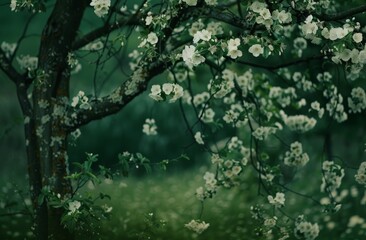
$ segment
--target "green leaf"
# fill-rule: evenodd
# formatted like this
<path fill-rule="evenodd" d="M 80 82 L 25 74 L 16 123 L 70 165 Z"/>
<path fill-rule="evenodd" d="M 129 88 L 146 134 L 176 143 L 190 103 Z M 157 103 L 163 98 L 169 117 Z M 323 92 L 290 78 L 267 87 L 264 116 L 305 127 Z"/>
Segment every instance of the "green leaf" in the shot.
<path fill-rule="evenodd" d="M 45 199 L 45 196 L 42 194 L 41 193 L 38 197 L 38 204 L 39 206 L 42 205 Z"/>

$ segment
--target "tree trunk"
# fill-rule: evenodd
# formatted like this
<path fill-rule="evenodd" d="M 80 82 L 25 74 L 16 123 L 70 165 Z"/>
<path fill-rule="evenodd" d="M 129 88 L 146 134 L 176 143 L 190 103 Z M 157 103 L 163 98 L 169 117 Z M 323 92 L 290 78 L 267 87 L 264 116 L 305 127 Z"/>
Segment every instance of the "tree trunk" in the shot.
<path fill-rule="evenodd" d="M 42 35 L 38 63 L 37 75 L 34 80 L 33 94 L 32 98 L 33 104 L 33 111 L 30 113 L 25 113 L 25 128 L 30 186 L 35 216 L 35 233 L 38 240 L 50 239 L 61 240 L 65 239 L 72 240 L 73 238 L 72 234 L 61 226 L 61 218 L 64 213 L 62 209 L 55 209 L 48 205 L 46 199 L 40 204 L 39 197 L 43 188 L 47 188 L 55 194 L 59 194 L 63 197 L 71 194 L 72 190 L 70 182 L 65 179 L 68 170 L 67 161 L 67 131 L 63 128 L 61 116 L 55 113 L 55 108 L 65 104 L 61 99 L 69 97 L 69 89 L 70 71 L 67 61 L 67 56 L 75 39 L 84 11 L 88 3 L 86 0 L 58 0 L 43 30 Z"/>

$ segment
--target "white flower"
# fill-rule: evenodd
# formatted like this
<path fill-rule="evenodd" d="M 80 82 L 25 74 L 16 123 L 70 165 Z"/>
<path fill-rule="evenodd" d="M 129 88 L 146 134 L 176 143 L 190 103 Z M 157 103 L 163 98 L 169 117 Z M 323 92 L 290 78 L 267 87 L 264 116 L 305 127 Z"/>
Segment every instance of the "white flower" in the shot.
<path fill-rule="evenodd" d="M 335 40 L 344 38 L 348 33 L 348 30 L 346 28 L 336 27 L 338 28 L 334 28 L 330 29 L 329 34 L 329 39 L 333 41 Z"/>
<path fill-rule="evenodd" d="M 196 6 L 197 4 L 197 0 L 181 0 L 184 2 L 188 5 L 191 6 Z"/>
<path fill-rule="evenodd" d="M 205 61 L 205 59 L 203 56 L 196 52 L 196 50 L 195 46 L 191 45 L 189 46 L 185 46 L 184 50 L 182 52 L 182 57 L 187 66 L 191 68 L 194 66 L 196 66 Z"/>
<path fill-rule="evenodd" d="M 153 18 L 150 12 L 148 13 L 150 13 L 145 19 L 145 23 L 146 25 L 150 25 L 152 22 Z"/>
<path fill-rule="evenodd" d="M 17 44 L 15 43 L 8 43 L 4 41 L 5 42 L 2 42 L 0 47 L 3 52 L 4 52 L 6 57 L 9 58 L 13 55 L 15 50 L 17 46 Z"/>
<path fill-rule="evenodd" d="M 147 118 L 144 123 L 143 126 L 142 132 L 149 136 L 152 135 L 157 135 L 157 127 L 154 119 Z"/>
<path fill-rule="evenodd" d="M 263 47 L 259 44 L 255 44 L 253 45 L 249 48 L 249 52 L 253 54 L 252 55 L 255 57 L 259 57 L 258 56 L 264 53 L 264 51 Z"/>
<path fill-rule="evenodd" d="M 208 223 L 203 222 L 205 221 L 195 220 L 191 220 L 189 223 L 185 224 L 185 227 L 199 234 L 200 234 L 208 228 L 210 224 Z"/>
<path fill-rule="evenodd" d="M 151 93 L 148 95 L 152 98 L 157 101 L 160 101 L 164 99 L 161 96 L 161 89 L 160 85 L 152 85 L 151 89 Z"/>
<path fill-rule="evenodd" d="M 242 55 L 242 51 L 240 50 L 238 50 L 238 48 L 240 45 L 240 39 L 238 38 L 234 38 L 236 39 L 231 39 L 228 41 L 227 42 L 228 54 L 226 54 L 232 58 L 232 59 L 236 59 L 237 57 L 241 57 Z"/>
<path fill-rule="evenodd" d="M 277 192 L 275 197 L 274 197 L 270 195 L 267 197 L 270 204 L 274 205 L 276 207 L 280 207 L 284 206 L 285 202 L 285 194 L 283 193 Z"/>
<path fill-rule="evenodd" d="M 173 87 L 174 85 L 170 83 L 166 83 L 162 85 L 162 89 L 165 94 L 168 95 L 171 93 L 172 93 L 173 89 Z"/>
<path fill-rule="evenodd" d="M 11 0 L 10 6 L 11 10 L 12 11 L 16 11 L 17 4 L 17 0 Z"/>
<path fill-rule="evenodd" d="M 260 10 L 259 13 L 261 17 L 265 20 L 267 20 L 271 19 L 271 14 L 269 10 L 270 9 L 264 8 Z"/>
<path fill-rule="evenodd" d="M 180 85 L 176 84 L 173 84 L 173 91 L 174 95 L 172 97 L 169 101 L 170 103 L 171 101 L 171 103 L 176 101 L 178 99 L 182 97 L 183 97 L 184 93 L 183 89 Z"/>
<path fill-rule="evenodd" d="M 194 136 L 195 139 L 198 144 L 203 145 L 204 145 L 204 141 L 203 141 L 201 132 L 198 131 Z"/>
<path fill-rule="evenodd" d="M 76 129 L 75 131 L 71 132 L 71 135 L 75 141 L 77 139 L 80 137 L 81 133 L 80 129 Z"/>
<path fill-rule="evenodd" d="M 148 42 L 153 45 L 154 45 L 158 42 L 158 38 L 156 34 L 157 33 L 152 32 L 148 34 L 147 41 Z"/>
<path fill-rule="evenodd" d="M 108 13 L 110 7 L 111 1 L 109 0 L 92 0 L 90 4 L 90 6 L 94 7 L 94 12 L 98 17 L 102 17 Z"/>
<path fill-rule="evenodd" d="M 200 41 L 201 40 L 205 41 L 209 41 L 211 38 L 212 33 L 210 31 L 203 29 L 205 30 L 199 31 L 197 31 L 194 35 L 193 42 L 196 43 Z"/>
<path fill-rule="evenodd" d="M 362 33 L 354 33 L 352 37 L 354 41 L 354 42 L 358 43 L 362 42 L 363 38 L 363 37 Z"/>
<path fill-rule="evenodd" d="M 238 49 L 238 48 L 240 45 L 240 39 L 238 38 L 234 38 L 236 39 L 231 39 L 227 42 L 228 46 L 228 50 L 231 51 L 229 50 L 234 50 Z"/>
<path fill-rule="evenodd" d="M 69 209 L 68 215 L 70 215 L 77 212 L 80 207 L 81 207 L 81 203 L 78 201 L 71 201 L 73 202 L 69 202 L 69 204 L 68 211 Z"/>
<path fill-rule="evenodd" d="M 257 1 L 256 1 L 252 3 L 249 8 L 254 12 L 258 13 L 263 9 L 268 6 L 267 5 L 267 4 L 263 2 Z"/>
<path fill-rule="evenodd" d="M 233 59 L 235 59 L 242 56 L 242 51 L 237 49 L 232 49 L 234 50 L 230 50 L 227 55 L 231 57 Z"/>
<path fill-rule="evenodd" d="M 37 69 L 38 63 L 38 58 L 36 57 L 32 57 L 28 55 L 23 56 L 17 57 L 17 61 L 20 66 L 20 68 L 26 70 L 31 71 Z"/>

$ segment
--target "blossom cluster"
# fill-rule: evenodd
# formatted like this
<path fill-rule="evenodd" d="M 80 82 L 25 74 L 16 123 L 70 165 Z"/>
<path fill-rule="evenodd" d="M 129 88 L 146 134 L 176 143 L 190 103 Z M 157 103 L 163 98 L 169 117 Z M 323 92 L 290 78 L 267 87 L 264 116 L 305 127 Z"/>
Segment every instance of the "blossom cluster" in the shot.
<path fill-rule="evenodd" d="M 296 219 L 294 233 L 296 238 L 299 239 L 310 240 L 314 240 L 319 234 L 319 227 L 317 223 L 313 224 L 304 220 L 303 217 L 304 216 L 300 216 Z"/>
<path fill-rule="evenodd" d="M 277 129 L 278 128 L 272 127 L 261 126 L 257 128 L 256 129 L 252 134 L 256 139 L 261 140 L 265 140 L 269 135 L 274 134 L 276 133 Z"/>
<path fill-rule="evenodd" d="M 185 46 L 184 50 L 182 52 L 182 56 L 183 60 L 188 67 L 191 68 L 195 66 L 197 66 L 205 61 L 205 57 L 204 57 L 199 53 L 194 45 L 189 45 L 191 46 Z"/>
<path fill-rule="evenodd" d="M 200 131 L 199 131 L 195 133 L 194 137 L 196 142 L 201 145 L 204 145 L 203 137 Z"/>
<path fill-rule="evenodd" d="M 290 151 L 288 151 L 285 153 L 284 162 L 285 165 L 296 167 L 301 167 L 305 165 L 309 160 L 309 158 L 308 154 L 303 152 L 302 145 L 301 143 L 296 141 L 297 142 L 293 142 L 290 147 Z"/>
<path fill-rule="evenodd" d="M 29 55 L 24 55 L 26 56 L 21 56 L 17 57 L 17 61 L 21 69 L 31 71 L 37 69 L 38 63 L 38 59 L 37 57 L 33 57 Z"/>
<path fill-rule="evenodd" d="M 87 97 L 83 91 L 79 91 L 77 95 L 76 96 L 72 98 L 71 106 L 74 107 L 80 106 L 79 107 L 79 108 L 87 110 L 92 108 L 89 102 L 89 98 Z"/>
<path fill-rule="evenodd" d="M 271 13 L 270 9 L 268 7 L 267 3 L 260 1 L 255 1 L 249 6 L 249 10 L 251 10 L 253 17 L 254 18 L 256 23 L 260 25 L 264 25 L 267 29 L 270 29 L 273 25 L 280 26 L 284 24 L 287 24 L 292 22 L 292 16 L 290 12 L 285 12 L 287 11 L 283 10 L 280 11 L 276 9 Z"/>
<path fill-rule="evenodd" d="M 348 98 L 348 104 L 350 109 L 350 113 L 355 113 L 360 112 L 365 109 L 366 109 L 366 95 L 365 90 L 360 87 L 356 87 L 358 88 L 353 88 L 351 92 L 351 97 Z"/>
<path fill-rule="evenodd" d="M 189 223 L 185 224 L 185 227 L 192 231 L 196 232 L 196 233 L 200 234 L 208 228 L 210 224 L 200 220 L 191 220 Z"/>
<path fill-rule="evenodd" d="M 196 6 L 198 1 L 196 0 L 180 0 L 190 6 Z M 217 0 L 205 0 L 205 3 L 208 5 L 215 5 L 217 4 Z"/>
<path fill-rule="evenodd" d="M 17 44 L 15 43 L 10 43 L 3 41 L 5 42 L 2 42 L 0 47 L 3 52 L 4 52 L 6 57 L 9 58 L 13 55 L 15 50 L 17 46 Z"/>
<path fill-rule="evenodd" d="M 155 119 L 150 118 L 146 118 L 145 123 L 144 122 L 142 132 L 147 135 L 149 136 L 150 135 L 157 135 L 157 128 L 156 124 Z"/>
<path fill-rule="evenodd" d="M 198 200 L 203 201 L 204 199 L 212 197 L 216 192 L 218 186 L 217 185 L 218 182 L 217 181 L 215 174 L 210 172 L 206 172 L 203 177 L 203 178 L 205 181 L 205 188 L 201 187 L 197 188 L 196 191 L 196 196 Z"/>
<path fill-rule="evenodd" d="M 338 94 L 338 90 L 336 86 L 332 85 L 332 86 L 325 90 L 323 93 L 324 96 L 329 99 L 329 100 L 326 105 L 326 109 L 331 117 L 335 119 L 338 122 L 343 122 L 347 120 L 348 116 L 345 110 L 343 103 L 343 97 L 339 92 Z"/>
<path fill-rule="evenodd" d="M 340 165 L 336 164 L 332 161 L 324 161 L 322 165 L 323 177 L 322 179 L 321 190 L 323 193 L 324 191 L 331 192 L 336 191 L 340 186 L 343 178 L 345 174 L 344 171 Z"/>
<path fill-rule="evenodd" d="M 183 89 L 180 85 L 176 84 L 168 83 L 164 83 L 162 86 L 158 85 L 152 85 L 151 89 L 151 93 L 149 95 L 151 98 L 157 101 L 162 101 L 168 99 L 170 103 L 174 102 L 183 96 Z"/>
<path fill-rule="evenodd" d="M 272 195 L 268 195 L 268 197 L 267 198 L 269 203 L 277 208 L 282 207 L 285 205 L 285 194 L 280 192 L 277 192 L 274 198 Z"/>
<path fill-rule="evenodd" d="M 281 109 L 281 112 L 282 118 L 286 126 L 292 131 L 305 132 L 309 131 L 315 127 L 317 121 L 313 118 L 311 118 L 305 115 L 299 115 L 287 116 Z"/>
<path fill-rule="evenodd" d="M 366 186 L 366 162 L 362 162 L 359 167 L 357 171 L 357 174 L 355 176 L 356 181 L 360 184 Z"/>
<path fill-rule="evenodd" d="M 92 0 L 90 4 L 94 9 L 94 13 L 99 17 L 103 17 L 104 16 L 109 13 L 108 12 L 111 4 L 111 1 L 109 0 Z"/>
<path fill-rule="evenodd" d="M 270 89 L 269 96 L 270 98 L 275 100 L 281 107 L 285 107 L 290 105 L 293 99 L 294 99 L 297 97 L 295 89 L 292 87 L 287 88 L 275 87 L 271 87 Z"/>

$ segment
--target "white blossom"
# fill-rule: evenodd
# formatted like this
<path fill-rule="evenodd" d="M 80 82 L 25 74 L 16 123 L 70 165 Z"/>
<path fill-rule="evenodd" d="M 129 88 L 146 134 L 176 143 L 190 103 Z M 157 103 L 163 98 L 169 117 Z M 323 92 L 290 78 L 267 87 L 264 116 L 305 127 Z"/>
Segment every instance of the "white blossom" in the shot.
<path fill-rule="evenodd" d="M 111 1 L 109 0 L 92 0 L 90 4 L 94 9 L 94 13 L 99 17 L 103 17 L 104 16 L 109 13 L 108 12 L 111 4 Z"/>
<path fill-rule="evenodd" d="M 259 44 L 255 44 L 253 45 L 249 48 L 249 52 L 255 57 L 257 57 L 262 54 L 264 53 L 264 51 L 263 47 Z"/>
<path fill-rule="evenodd" d="M 185 227 L 199 234 L 200 234 L 208 228 L 210 224 L 200 220 L 191 220 L 189 223 L 185 224 Z"/>

